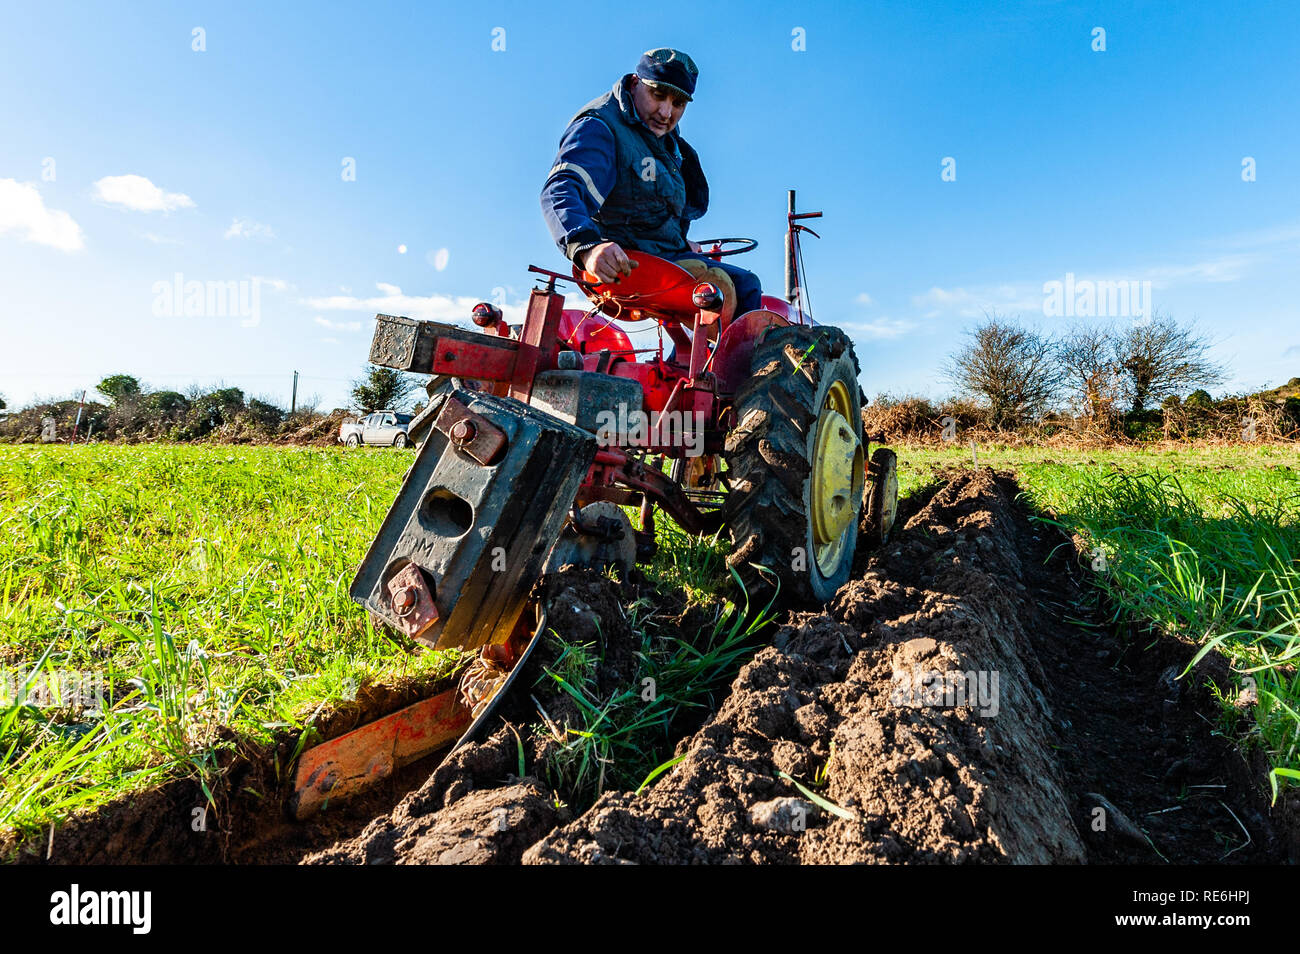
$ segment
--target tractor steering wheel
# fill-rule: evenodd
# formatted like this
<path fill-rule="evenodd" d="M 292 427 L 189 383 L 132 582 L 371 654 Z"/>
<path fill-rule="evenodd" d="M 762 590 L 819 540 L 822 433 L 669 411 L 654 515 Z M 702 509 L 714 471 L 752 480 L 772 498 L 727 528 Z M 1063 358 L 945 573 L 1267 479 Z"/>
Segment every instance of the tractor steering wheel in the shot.
<path fill-rule="evenodd" d="M 697 253 L 711 257 L 722 257 L 739 254 L 751 251 L 758 246 L 758 242 L 751 238 L 718 238 L 720 239 L 700 240 L 696 241 L 701 247 L 701 252 Z M 720 246 L 728 243 L 739 243 L 741 247 L 725 250 L 721 250 Z"/>

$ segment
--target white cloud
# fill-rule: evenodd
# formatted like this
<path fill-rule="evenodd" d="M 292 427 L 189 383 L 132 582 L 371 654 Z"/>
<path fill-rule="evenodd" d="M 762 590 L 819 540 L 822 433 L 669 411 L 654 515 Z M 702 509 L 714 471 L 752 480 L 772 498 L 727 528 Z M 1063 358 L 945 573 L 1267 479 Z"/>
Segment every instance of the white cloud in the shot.
<path fill-rule="evenodd" d="M 375 284 L 381 295 L 368 298 L 360 298 L 349 295 L 338 295 L 303 299 L 302 303 L 311 308 L 324 311 L 355 311 L 390 314 L 425 320 L 436 320 L 446 322 L 468 322 L 473 305 L 485 299 L 462 296 L 433 295 L 426 297 L 406 295 L 399 286 L 381 282 Z M 502 305 L 502 311 L 507 321 L 514 323 L 523 321 L 525 307 L 523 303 Z"/>
<path fill-rule="evenodd" d="M 1230 237 L 1222 243 L 1230 247 L 1290 246 L 1300 242 L 1300 222 L 1238 234 Z"/>
<path fill-rule="evenodd" d="M 993 311 L 1010 316 L 1018 314 L 1039 315 L 1044 313 L 1047 282 L 1066 282 L 1067 273 L 1073 275 L 1073 283 L 1124 283 L 1146 280 L 1155 289 L 1194 283 L 1227 283 L 1239 281 L 1263 256 L 1253 254 L 1228 254 L 1215 258 L 1187 263 L 1140 267 L 1127 271 L 1090 272 L 1067 269 L 1058 274 L 1047 275 L 1038 281 L 1014 281 L 966 287 L 945 288 L 936 286 L 910 299 L 926 319 L 943 317 L 977 318 Z"/>
<path fill-rule="evenodd" d="M 362 322 L 358 321 L 344 322 L 337 322 L 315 315 L 314 322 L 328 329 L 339 331 L 357 332 L 361 330 L 362 326 Z"/>
<path fill-rule="evenodd" d="M 1216 259 L 1188 264 L 1158 266 L 1146 269 L 1139 277 L 1152 281 L 1158 288 L 1184 281 L 1220 283 L 1239 281 L 1243 274 L 1256 260 L 1256 256 L 1241 254 L 1222 256 Z"/>
<path fill-rule="evenodd" d="M 989 311 L 996 310 L 1002 313 L 1013 313 L 1022 311 L 1041 312 L 1043 305 L 1043 295 L 1041 283 L 1005 283 L 998 285 L 982 286 L 969 290 L 963 287 L 945 289 L 936 286 L 924 293 L 912 297 L 914 307 L 929 309 L 923 317 L 932 318 L 954 313 L 962 317 L 978 317 Z"/>
<path fill-rule="evenodd" d="M 158 211 L 168 212 L 183 208 L 192 208 L 196 205 L 189 196 L 181 193 L 167 193 L 143 176 L 129 175 L 104 177 L 94 183 L 95 195 L 100 201 L 132 210 L 149 212 Z"/>
<path fill-rule="evenodd" d="M 67 211 L 47 209 L 37 187 L 31 184 L 20 183 L 13 179 L 0 179 L 0 233 L 16 230 L 24 241 L 48 246 L 63 251 L 75 251 L 84 248 L 83 232 Z"/>
<path fill-rule="evenodd" d="M 262 276 L 250 276 L 250 278 L 268 287 L 277 292 L 283 292 L 293 287 L 290 283 L 281 279 Z"/>
<path fill-rule="evenodd" d="M 857 295 L 854 300 L 857 303 L 864 306 L 869 306 L 874 304 L 873 298 L 868 293 L 864 292 Z"/>
<path fill-rule="evenodd" d="M 407 246 L 404 244 L 400 244 L 397 248 L 397 253 L 403 255 L 407 253 Z"/>
<path fill-rule="evenodd" d="M 449 251 L 446 247 L 435 250 L 430 250 L 426 255 L 426 260 L 438 271 L 443 271 L 447 266 L 449 259 Z"/>
<path fill-rule="evenodd" d="M 331 337 L 323 337 L 318 340 L 322 343 L 336 345 L 340 343 L 338 339 Z"/>
<path fill-rule="evenodd" d="M 897 338 L 909 333 L 918 327 L 917 323 L 906 319 L 896 319 L 884 317 L 868 322 L 857 322 L 841 323 L 840 327 L 846 330 L 854 337 L 866 340 L 885 340 Z"/>
<path fill-rule="evenodd" d="M 139 236 L 154 244 L 165 245 L 178 245 L 183 244 L 181 240 L 161 235 L 151 232 L 144 232 Z"/>
<path fill-rule="evenodd" d="M 245 219 L 235 218 L 224 234 L 224 238 L 228 239 L 235 238 L 245 238 L 263 240 L 268 240 L 276 237 L 272 226 Z"/>

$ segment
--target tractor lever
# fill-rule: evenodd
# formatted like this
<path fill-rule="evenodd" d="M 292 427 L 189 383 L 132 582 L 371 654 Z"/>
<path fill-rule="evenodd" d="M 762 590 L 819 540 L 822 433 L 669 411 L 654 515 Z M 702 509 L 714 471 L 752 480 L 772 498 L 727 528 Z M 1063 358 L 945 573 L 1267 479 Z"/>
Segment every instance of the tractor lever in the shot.
<path fill-rule="evenodd" d="M 528 271 L 547 276 L 553 281 L 558 280 L 570 282 L 585 288 L 593 288 L 599 283 L 589 283 L 571 276 L 541 268 L 530 264 Z"/>

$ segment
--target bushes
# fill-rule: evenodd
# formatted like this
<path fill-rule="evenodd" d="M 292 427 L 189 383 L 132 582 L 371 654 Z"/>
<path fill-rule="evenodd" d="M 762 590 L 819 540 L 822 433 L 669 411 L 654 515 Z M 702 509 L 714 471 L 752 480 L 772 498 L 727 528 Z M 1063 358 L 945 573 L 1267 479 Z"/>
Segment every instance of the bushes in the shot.
<path fill-rule="evenodd" d="M 1277 398 L 1268 392 L 1215 399 L 1200 389 L 1183 398 L 1175 396 L 1165 399 L 1160 409 L 1092 417 L 1085 408 L 1075 415 L 1062 411 L 1048 413 L 1039 420 L 1012 430 L 994 429 L 989 412 L 972 401 L 950 398 L 938 401 L 915 395 L 878 395 L 862 408 L 866 433 L 883 433 L 885 440 L 936 444 L 953 442 L 1038 443 L 1046 441 L 1074 443 L 1149 442 L 1162 440 L 1254 443 L 1300 439 L 1300 397 Z"/>
<path fill-rule="evenodd" d="M 1161 411 L 1161 436 L 1169 440 L 1260 441 L 1295 440 L 1300 430 L 1300 401 L 1294 398 L 1275 399 L 1263 394 L 1229 396 L 1214 402 L 1205 391 L 1195 391 L 1184 400 L 1174 397 L 1164 400 Z"/>
<path fill-rule="evenodd" d="M 240 388 L 224 387 L 206 391 L 194 386 L 187 394 L 168 390 L 150 391 L 129 375 L 114 375 L 101 380 L 98 390 L 112 402 L 108 405 L 92 401 L 84 404 L 77 438 L 131 443 L 167 440 L 181 442 L 208 440 L 237 443 L 263 443 L 311 431 L 324 417 L 311 406 L 300 409 L 292 416 L 268 397 L 246 397 Z M 59 442 L 71 440 L 78 407 L 78 400 L 41 401 L 0 419 L 0 441 L 35 443 L 41 440 L 41 421 L 47 417 L 54 417 Z"/>
<path fill-rule="evenodd" d="M 957 435 L 972 431 L 987 431 L 990 426 L 989 414 L 972 401 L 952 398 L 935 403 L 924 397 L 909 395 L 898 397 L 882 393 L 865 405 L 862 412 L 865 430 L 868 434 L 883 433 L 887 441 L 915 441 L 944 440 L 945 428 L 955 440 Z"/>
<path fill-rule="evenodd" d="M 58 440 L 64 442 L 71 438 L 78 411 L 79 400 L 66 400 L 41 402 L 11 413 L 0 422 L 0 440 L 22 443 L 37 443 L 41 441 L 42 420 L 47 417 L 54 418 Z M 97 437 L 105 432 L 112 410 L 99 402 L 88 402 L 82 408 L 81 422 L 78 432 L 82 438 L 91 429 Z"/>

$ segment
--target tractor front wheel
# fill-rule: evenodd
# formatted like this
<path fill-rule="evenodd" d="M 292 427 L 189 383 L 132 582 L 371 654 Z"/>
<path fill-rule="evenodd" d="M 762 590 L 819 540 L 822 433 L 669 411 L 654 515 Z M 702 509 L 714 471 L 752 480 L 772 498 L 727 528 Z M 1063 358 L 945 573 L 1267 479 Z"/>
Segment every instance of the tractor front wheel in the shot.
<path fill-rule="evenodd" d="M 734 399 L 736 426 L 725 443 L 730 491 L 724 511 L 734 547 L 728 562 L 747 584 L 779 581 L 782 591 L 799 599 L 826 601 L 849 579 L 863 504 L 864 454 L 857 361 L 847 334 L 834 327 L 783 326 L 769 329 L 754 350 L 750 378 Z"/>

